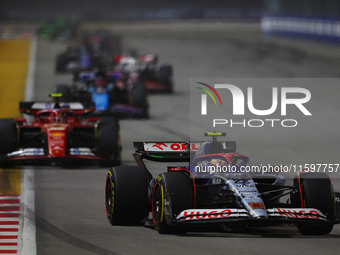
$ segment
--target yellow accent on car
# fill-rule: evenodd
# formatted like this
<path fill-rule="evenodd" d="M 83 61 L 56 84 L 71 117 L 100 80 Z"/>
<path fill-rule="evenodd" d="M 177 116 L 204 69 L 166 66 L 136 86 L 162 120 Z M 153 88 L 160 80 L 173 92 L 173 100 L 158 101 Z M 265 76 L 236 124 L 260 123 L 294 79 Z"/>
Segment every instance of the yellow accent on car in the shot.
<path fill-rule="evenodd" d="M 57 132 L 55 133 L 51 133 L 51 136 L 55 137 L 59 137 L 64 136 L 64 133 L 61 133 Z"/>
<path fill-rule="evenodd" d="M 159 185 L 161 186 L 161 192 L 162 196 L 161 194 L 162 199 L 161 216 L 160 222 L 163 222 L 164 206 L 164 194 L 163 185 Z"/>
<path fill-rule="evenodd" d="M 203 136 L 225 136 L 225 133 L 224 133 L 218 132 L 220 133 L 203 133 Z"/>
<path fill-rule="evenodd" d="M 61 93 L 52 93 L 51 92 L 50 97 L 63 97 L 63 94 Z"/>

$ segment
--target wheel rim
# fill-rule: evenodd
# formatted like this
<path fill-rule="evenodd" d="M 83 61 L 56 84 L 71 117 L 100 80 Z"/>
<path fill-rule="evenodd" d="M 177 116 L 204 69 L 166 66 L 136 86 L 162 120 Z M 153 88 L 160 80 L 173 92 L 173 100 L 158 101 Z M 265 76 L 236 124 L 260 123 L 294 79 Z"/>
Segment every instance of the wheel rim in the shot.
<path fill-rule="evenodd" d="M 112 216 L 113 206 L 113 189 L 112 184 L 109 177 L 107 177 L 106 186 L 105 198 L 106 202 L 106 211 L 107 217 L 111 217 Z"/>
<path fill-rule="evenodd" d="M 156 184 L 154 188 L 153 202 L 152 207 L 152 212 L 154 224 L 157 225 L 162 221 L 163 207 L 163 202 L 161 188 L 159 184 Z"/>

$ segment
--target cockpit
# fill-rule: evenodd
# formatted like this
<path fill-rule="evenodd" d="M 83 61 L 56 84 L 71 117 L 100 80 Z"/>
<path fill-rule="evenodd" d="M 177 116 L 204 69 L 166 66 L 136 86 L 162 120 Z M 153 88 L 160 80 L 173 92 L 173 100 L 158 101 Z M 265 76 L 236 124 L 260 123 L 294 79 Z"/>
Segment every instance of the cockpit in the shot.
<path fill-rule="evenodd" d="M 191 162 L 191 166 L 193 171 L 199 174 L 200 173 L 204 175 L 208 174 L 221 173 L 240 173 L 244 165 L 245 167 L 249 160 L 249 158 L 243 155 L 235 153 L 227 153 L 223 146 L 222 142 L 212 141 L 208 141 L 200 145 L 193 158 Z"/>
<path fill-rule="evenodd" d="M 36 113 L 33 123 L 42 123 L 46 124 L 57 123 L 73 123 L 76 117 L 75 113 L 71 112 L 63 112 L 55 110 L 43 110 Z"/>

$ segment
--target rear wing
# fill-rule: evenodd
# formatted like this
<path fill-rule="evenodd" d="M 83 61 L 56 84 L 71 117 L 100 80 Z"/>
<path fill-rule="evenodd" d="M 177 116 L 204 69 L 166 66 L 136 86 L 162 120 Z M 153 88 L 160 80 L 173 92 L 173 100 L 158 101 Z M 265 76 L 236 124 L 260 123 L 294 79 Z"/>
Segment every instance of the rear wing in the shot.
<path fill-rule="evenodd" d="M 96 73 L 94 72 L 81 72 L 79 75 L 79 79 L 81 82 L 85 82 L 89 80 L 94 79 L 96 77 Z M 122 74 L 119 72 L 106 72 L 105 74 L 106 78 L 110 78 L 116 80 L 120 78 L 121 78 Z"/>
<path fill-rule="evenodd" d="M 135 153 L 134 155 L 137 162 L 138 163 L 136 156 L 141 159 L 146 159 L 154 161 L 165 162 L 190 162 L 190 156 L 194 156 L 195 153 L 203 142 L 202 141 L 198 142 L 178 141 L 180 142 L 134 142 Z M 223 146 L 223 153 L 232 153 L 236 152 L 236 141 L 224 141 L 226 142 L 221 142 Z"/>
<path fill-rule="evenodd" d="M 58 109 L 65 109 L 74 111 L 80 113 L 90 112 L 95 110 L 95 106 L 93 102 L 88 103 L 86 104 L 79 102 L 20 102 L 19 104 L 19 108 L 21 113 L 34 114 L 39 111 L 43 110 Z"/>
<path fill-rule="evenodd" d="M 185 141 L 179 142 L 134 142 L 134 147 L 136 152 L 134 155 L 138 156 L 141 159 L 146 159 L 154 161 L 165 162 L 189 162 L 190 160 L 189 142 Z M 135 158 L 137 162 L 138 163 L 137 159 Z"/>

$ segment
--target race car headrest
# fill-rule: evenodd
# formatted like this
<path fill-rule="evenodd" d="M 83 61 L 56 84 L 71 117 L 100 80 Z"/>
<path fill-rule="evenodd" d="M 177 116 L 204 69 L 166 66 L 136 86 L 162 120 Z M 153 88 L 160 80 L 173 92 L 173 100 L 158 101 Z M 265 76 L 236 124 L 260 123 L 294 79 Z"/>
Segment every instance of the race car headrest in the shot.
<path fill-rule="evenodd" d="M 207 154 L 208 153 L 208 149 L 210 142 L 205 142 L 201 144 L 197 150 L 194 155 L 195 157 L 199 157 Z"/>
<path fill-rule="evenodd" d="M 221 142 L 214 141 L 210 143 L 209 148 L 209 154 L 222 153 L 223 151 L 223 146 Z"/>

